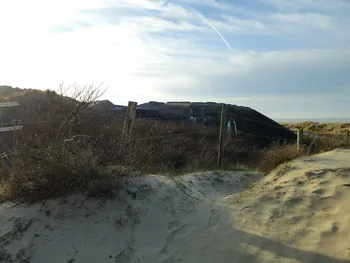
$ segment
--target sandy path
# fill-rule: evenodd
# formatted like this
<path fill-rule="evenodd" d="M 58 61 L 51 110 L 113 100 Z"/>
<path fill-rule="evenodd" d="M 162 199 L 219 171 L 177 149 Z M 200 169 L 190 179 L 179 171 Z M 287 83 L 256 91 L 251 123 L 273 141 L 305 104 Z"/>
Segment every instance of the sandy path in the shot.
<path fill-rule="evenodd" d="M 11 207 L 7 204 L 0 205 L 0 262 L 32 262 L 36 263 L 57 262 L 81 263 L 98 262 L 113 262 L 124 263 L 131 262 L 160 263 L 181 262 L 228 263 L 245 262 L 249 263 L 266 262 L 294 263 L 299 262 L 327 262 L 344 263 L 349 262 L 349 214 L 350 188 L 345 185 L 350 184 L 350 150 L 337 150 L 332 152 L 316 156 L 303 158 L 284 166 L 260 180 L 260 174 L 239 172 L 233 173 L 202 173 L 173 178 L 157 176 L 144 177 L 126 185 L 119 199 L 102 203 L 76 196 L 26 207 Z M 249 188 L 254 181 L 255 185 Z"/>
<path fill-rule="evenodd" d="M 246 262 L 251 257 L 239 251 L 239 238 L 236 233 L 231 213 L 221 201 L 223 197 L 242 190 L 260 175 L 255 173 L 248 176 L 244 173 L 207 173 L 198 175 L 190 175 L 173 179 L 165 177 L 147 177 L 137 184 L 127 186 L 128 190 L 117 200 L 103 204 L 99 204 L 94 200 L 87 200 L 83 201 L 81 197 L 73 197 L 28 207 L 15 207 L 11 208 L 6 205 L 1 205 L 0 228 L 1 239 L 0 262 L 33 262 L 38 263 L 79 262 L 116 262 L 120 263 L 133 262 L 163 262 Z"/>

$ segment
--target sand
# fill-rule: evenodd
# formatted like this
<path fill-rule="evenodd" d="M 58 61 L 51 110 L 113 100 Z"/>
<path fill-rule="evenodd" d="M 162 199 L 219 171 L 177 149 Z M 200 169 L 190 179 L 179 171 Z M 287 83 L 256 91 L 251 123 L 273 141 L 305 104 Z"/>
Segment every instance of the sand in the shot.
<path fill-rule="evenodd" d="M 99 202 L 79 196 L 73 196 L 29 206 L 11 206 L 7 204 L 0 204 L 0 262 L 44 262 L 61 263 L 116 262 L 120 263 L 133 262 L 149 263 L 188 262 L 218 262 L 222 263 L 251 262 L 332 262 L 341 263 L 350 262 L 349 218 L 350 212 L 350 161 L 350 150 L 337 150 L 323 154 L 302 158 L 281 167 L 265 177 L 258 173 L 244 172 L 211 172 L 192 174 L 174 178 L 159 176 L 149 176 L 131 180 L 125 184 L 117 200 Z"/>
<path fill-rule="evenodd" d="M 236 223 L 235 227 L 249 235 L 260 236 L 254 239 L 247 237 L 246 250 L 256 255 L 264 262 L 350 262 L 350 157 L 350 150 L 338 149 L 333 151 L 313 156 L 300 158 L 290 163 L 282 165 L 272 173 L 258 182 L 250 189 L 226 198 L 227 202 L 231 205 L 235 204 L 236 214 Z"/>

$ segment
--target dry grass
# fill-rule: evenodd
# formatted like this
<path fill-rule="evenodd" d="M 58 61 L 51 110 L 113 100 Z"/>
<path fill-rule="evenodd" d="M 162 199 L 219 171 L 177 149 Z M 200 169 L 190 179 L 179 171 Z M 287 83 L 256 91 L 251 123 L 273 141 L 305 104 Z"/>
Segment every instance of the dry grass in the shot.
<path fill-rule="evenodd" d="M 206 128 L 200 125 L 192 125 L 176 123 L 153 121 L 138 121 L 132 135 L 131 140 L 127 141 L 120 140 L 120 137 L 114 137 L 114 145 L 118 145 L 118 149 L 109 148 L 110 153 L 108 155 L 112 158 L 107 161 L 112 165 L 116 164 L 146 173 L 177 173 L 190 172 L 202 169 L 208 169 L 216 167 L 217 162 L 218 142 L 218 130 L 214 130 Z M 254 155 L 257 152 L 252 145 L 241 140 L 227 138 L 224 143 L 224 158 L 223 163 L 225 167 L 234 162 L 239 162 L 247 165 L 251 163 Z"/>
<path fill-rule="evenodd" d="M 258 169 L 263 172 L 267 173 L 273 170 L 279 165 L 292 160 L 300 156 L 320 153 L 332 150 L 336 148 L 347 146 L 347 139 L 346 135 L 350 130 L 350 124 L 346 123 L 341 124 L 339 123 L 333 123 L 323 124 L 309 121 L 295 124 L 285 124 L 286 127 L 293 130 L 302 129 L 306 132 L 312 133 L 314 135 L 307 135 L 303 137 L 310 143 L 302 149 L 299 153 L 296 150 L 296 145 L 275 145 L 263 152 L 261 156 L 261 160 L 258 165 Z"/>
<path fill-rule="evenodd" d="M 13 160 L 13 166 L 9 167 L 2 163 L 0 173 L 0 200 L 5 200 L 25 202 L 34 202 L 49 198 L 57 197 L 77 192 L 84 193 L 90 196 L 113 196 L 117 193 L 120 182 L 133 171 L 138 171 L 144 174 L 157 173 L 180 174 L 197 171 L 217 169 L 218 131 L 209 129 L 199 125 L 192 125 L 155 121 L 138 121 L 133 132 L 130 140 L 123 140 L 121 134 L 122 122 L 107 120 L 102 120 L 97 116 L 90 115 L 86 116 L 80 115 L 59 125 L 47 126 L 28 127 L 21 133 L 16 135 L 14 146 L 18 154 Z M 297 154 L 296 145 L 284 145 L 276 144 L 265 150 L 256 149 L 250 141 L 244 141 L 231 138 L 226 138 L 224 145 L 223 170 L 235 170 L 239 169 L 248 170 L 255 169 L 267 173 L 282 164 L 301 156 L 327 151 L 345 145 L 344 136 L 320 136 L 315 138 L 310 146 L 304 148 Z M 84 135 L 68 141 L 77 134 Z M 115 168 L 112 172 L 109 167 Z"/>
<path fill-rule="evenodd" d="M 264 173 L 267 173 L 271 171 L 281 164 L 288 162 L 306 154 L 308 149 L 304 148 L 303 148 L 298 152 L 295 144 L 286 144 L 282 145 L 276 144 L 271 147 L 272 148 L 267 149 L 262 153 L 262 157 L 261 160 L 258 165 L 258 170 Z"/>
<path fill-rule="evenodd" d="M 32 127 L 16 135 L 14 146 L 18 154 L 13 159 L 13 166 L 9 167 L 2 163 L 0 173 L 0 200 L 5 201 L 34 202 L 78 192 L 91 196 L 110 197 L 116 194 L 121 181 L 133 171 L 138 171 L 144 174 L 150 173 L 181 174 L 197 171 L 217 169 L 218 131 L 199 126 L 155 121 L 138 121 L 133 132 L 130 140 L 123 140 L 121 134 L 122 123 L 118 122 L 107 122 L 91 115 L 78 118 L 66 125 L 46 126 Z M 304 148 L 298 153 L 294 144 L 276 144 L 265 150 L 256 149 L 250 141 L 244 141 L 231 138 L 226 138 L 224 145 L 224 157 L 222 169 L 229 170 L 241 169 L 246 170 L 257 169 L 262 172 L 267 173 L 282 164 L 301 156 L 330 150 L 345 145 L 344 137 L 320 136 L 309 146 Z M 72 135 L 83 134 L 87 136 L 77 137 Z M 108 167 L 114 167 L 113 172 Z M 67 140 L 73 137 L 76 139 Z"/>
<path fill-rule="evenodd" d="M 74 193 L 83 193 L 89 196 L 100 197 L 111 197 L 116 195 L 123 179 L 134 171 L 144 174 L 153 173 L 180 174 L 198 171 L 217 169 L 218 135 L 218 129 L 209 129 L 200 125 L 194 125 L 156 121 L 137 121 L 129 141 L 121 137 L 123 123 L 112 115 L 105 114 L 104 118 L 88 109 L 89 102 L 93 101 L 99 93 L 94 90 L 85 90 L 86 94 L 79 92 L 80 100 L 70 105 L 62 104 L 60 119 L 51 123 L 26 125 L 22 132 L 15 134 L 13 138 L 8 138 L 17 155 L 13 156 L 11 168 L 5 162 L 0 162 L 0 201 L 29 202 L 35 202 L 46 199 L 58 197 Z M 246 170 L 257 169 L 263 172 L 268 173 L 279 165 L 292 160 L 302 155 L 307 155 L 330 150 L 345 145 L 345 136 L 319 136 L 312 138 L 311 144 L 297 154 L 295 145 L 284 145 L 276 144 L 265 150 L 258 149 L 249 141 L 227 137 L 224 142 L 223 163 L 221 170 Z"/>
<path fill-rule="evenodd" d="M 288 162 L 297 158 L 301 156 L 310 155 L 320 153 L 347 146 L 346 136 L 338 135 L 318 135 L 320 136 L 310 137 L 310 144 L 301 148 L 301 149 L 298 153 L 296 144 L 283 144 L 285 145 L 276 144 L 262 152 L 260 161 L 257 167 L 260 172 L 268 173 L 274 169 L 281 164 Z"/>
<path fill-rule="evenodd" d="M 12 160 L 13 166 L 9 167 L 3 163 L 0 172 L 0 201 L 34 202 L 66 195 L 73 193 L 84 193 L 90 196 L 109 197 L 114 196 L 118 191 L 118 186 L 124 177 L 134 171 L 139 171 L 143 173 L 166 173 L 177 174 L 215 168 L 217 160 L 218 141 L 217 132 L 198 126 L 151 121 L 142 121 L 138 122 L 130 140 L 123 140 L 121 136 L 121 124 L 117 122 L 107 125 L 90 115 L 85 121 L 83 117 L 77 122 L 68 122 L 64 125 L 60 125 L 38 129 L 27 129 L 16 135 L 13 146 L 18 154 Z M 252 163 L 253 157 L 258 159 L 258 153 L 255 149 L 245 142 L 228 138 L 225 142 L 225 147 L 223 165 L 224 169 L 238 169 L 236 163 L 247 165 Z M 77 134 L 86 135 L 69 140 Z M 116 168 L 111 171 L 109 167 Z"/>
<path fill-rule="evenodd" d="M 111 170 L 99 163 L 102 158 L 101 151 L 101 142 L 106 146 L 103 135 L 107 135 L 108 126 L 102 124 L 102 120 L 96 116 L 89 114 L 87 110 L 89 103 L 95 100 L 99 94 L 92 86 L 78 94 L 81 99 L 67 108 L 65 104 L 61 105 L 65 114 L 58 115 L 60 119 L 46 125 L 39 124 L 26 126 L 22 132 L 15 134 L 13 138 L 9 138 L 11 146 L 16 154 L 11 161 L 13 166 L 9 166 L 4 162 L 0 162 L 0 201 L 34 202 L 78 192 L 82 192 L 90 196 L 110 196 L 114 195 L 124 174 L 119 170 Z M 90 127 L 101 127 L 101 130 L 94 128 Z M 75 137 L 82 134 L 87 136 Z"/>
<path fill-rule="evenodd" d="M 347 146 L 347 139 L 346 135 L 320 135 L 313 138 L 313 144 L 310 148 L 310 152 L 313 153 L 319 153 L 328 151 L 333 150 L 333 149 Z"/>
<path fill-rule="evenodd" d="M 350 131 L 350 123 L 321 123 L 317 122 L 307 121 L 308 122 L 304 122 L 292 124 L 284 124 L 284 126 L 288 128 L 293 130 L 302 129 L 307 132 L 321 134 L 345 134 Z"/>
<path fill-rule="evenodd" d="M 62 143 L 53 143 L 44 147 L 35 148 L 27 145 L 19 148 L 19 153 L 13 161 L 13 166 L 10 168 L 2 165 L 1 175 L 2 183 L 0 189 L 0 200 L 5 201 L 34 202 L 40 200 L 62 196 L 72 193 L 82 192 L 88 195 L 103 196 L 111 196 L 116 193 L 117 187 L 123 174 L 117 170 L 112 173 L 97 166 L 95 156 L 92 149 L 88 147 L 77 146 L 76 143 Z"/>

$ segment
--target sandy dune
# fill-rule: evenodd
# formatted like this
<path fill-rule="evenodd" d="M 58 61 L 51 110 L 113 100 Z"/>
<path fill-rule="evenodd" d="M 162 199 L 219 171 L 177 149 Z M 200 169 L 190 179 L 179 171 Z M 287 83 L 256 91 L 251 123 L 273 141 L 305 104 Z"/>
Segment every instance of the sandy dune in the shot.
<path fill-rule="evenodd" d="M 350 242 L 349 238 L 350 198 L 350 150 L 338 150 L 311 157 L 306 157 L 282 166 L 271 174 L 263 178 L 258 173 L 230 172 L 192 174 L 174 178 L 155 176 L 144 177 L 127 183 L 118 200 L 101 202 L 76 196 L 35 205 L 28 207 L 22 206 L 12 207 L 8 204 L 0 204 L 0 262 L 53 262 L 85 263 L 92 262 L 113 262 L 124 263 L 129 262 L 154 263 L 183 262 L 224 263 L 247 262 L 330 262 L 341 263 L 350 262 Z"/>
<path fill-rule="evenodd" d="M 246 232 L 264 237 L 254 244 L 247 242 L 247 250 L 258 255 L 267 262 L 350 262 L 350 150 L 343 150 L 339 149 L 315 156 L 304 157 L 280 167 L 275 171 L 258 182 L 250 189 L 236 195 L 230 196 L 225 200 L 231 205 L 235 204 L 236 216 L 236 228 Z"/>

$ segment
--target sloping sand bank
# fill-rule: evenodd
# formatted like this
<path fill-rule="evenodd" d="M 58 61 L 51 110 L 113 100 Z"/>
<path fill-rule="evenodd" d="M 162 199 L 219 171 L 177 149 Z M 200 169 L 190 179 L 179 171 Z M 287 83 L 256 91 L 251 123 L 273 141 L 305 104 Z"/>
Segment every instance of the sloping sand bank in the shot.
<path fill-rule="evenodd" d="M 313 156 L 300 158 L 293 162 L 283 165 L 257 183 L 250 189 L 240 193 L 226 198 L 226 202 L 234 207 L 236 222 L 235 227 L 244 233 L 247 241 L 241 240 L 244 250 L 254 254 L 264 262 L 331 262 L 340 263 L 350 262 L 350 150 L 337 149 L 333 151 Z"/>
<path fill-rule="evenodd" d="M 324 154 L 300 159 L 282 167 L 260 180 L 261 174 L 240 172 L 209 173 L 193 174 L 175 178 L 152 176 L 137 179 L 126 184 L 118 200 L 103 202 L 76 196 L 34 205 L 29 207 L 21 206 L 12 207 L 8 204 L 0 204 L 0 262 L 53 262 L 85 263 L 90 262 L 116 262 L 120 263 L 133 262 L 159 263 L 178 262 L 228 263 L 243 262 L 331 262 L 342 263 L 349 262 L 349 217 L 350 187 L 346 186 L 350 181 L 350 150 L 337 150 Z"/>

